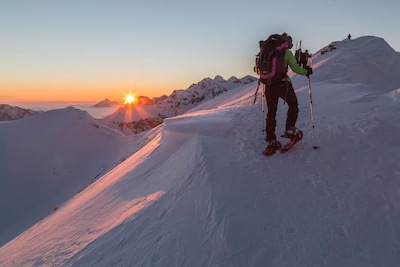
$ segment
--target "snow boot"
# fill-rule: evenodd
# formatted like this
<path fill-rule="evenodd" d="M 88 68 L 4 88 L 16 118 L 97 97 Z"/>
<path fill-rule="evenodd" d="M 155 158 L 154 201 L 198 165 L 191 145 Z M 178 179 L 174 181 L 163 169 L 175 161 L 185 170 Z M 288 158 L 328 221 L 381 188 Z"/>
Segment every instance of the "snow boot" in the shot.
<path fill-rule="evenodd" d="M 301 131 L 295 127 L 289 127 L 282 136 L 283 137 L 288 138 L 292 140 L 298 140 L 302 139 L 303 135 L 302 131 Z"/>
<path fill-rule="evenodd" d="M 273 154 L 282 147 L 281 143 L 279 141 L 275 140 L 271 140 L 267 142 L 269 143 L 268 144 L 266 148 L 263 152 L 263 153 L 265 156 L 269 156 Z"/>

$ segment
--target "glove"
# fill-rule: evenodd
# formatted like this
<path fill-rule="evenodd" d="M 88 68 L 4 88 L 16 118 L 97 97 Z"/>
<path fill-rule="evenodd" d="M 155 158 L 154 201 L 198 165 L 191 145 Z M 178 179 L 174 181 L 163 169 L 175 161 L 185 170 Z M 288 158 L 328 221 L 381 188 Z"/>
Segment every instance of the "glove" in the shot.
<path fill-rule="evenodd" d="M 308 76 L 313 74 L 313 69 L 312 68 L 307 66 L 306 68 L 307 72 L 306 76 L 308 77 Z"/>

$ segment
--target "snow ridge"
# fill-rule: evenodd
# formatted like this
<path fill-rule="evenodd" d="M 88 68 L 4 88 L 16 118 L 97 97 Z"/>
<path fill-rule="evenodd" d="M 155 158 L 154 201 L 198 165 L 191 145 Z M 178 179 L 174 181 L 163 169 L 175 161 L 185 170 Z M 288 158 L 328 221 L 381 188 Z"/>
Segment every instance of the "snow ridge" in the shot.
<path fill-rule="evenodd" d="M 64 109 L 48 111 L 23 119 L 0 124 L 0 175 L 0 216 L 4 219 L 0 220 L 0 245 L 14 237 L 58 208 L 62 204 L 105 173 L 110 168 L 114 166 L 130 154 L 133 149 L 128 147 L 134 144 L 131 140 L 119 132 L 100 125 L 86 112 L 70 107 Z"/>
<path fill-rule="evenodd" d="M 313 57 L 313 66 L 317 68 L 325 62 L 331 66 L 330 68 L 321 68 L 319 74 L 312 77 L 314 82 L 332 82 L 361 83 L 369 86 L 378 90 L 383 90 L 390 91 L 397 88 L 399 79 L 398 71 L 400 68 L 400 53 L 395 51 L 381 38 L 369 36 L 365 36 L 352 40 L 346 40 L 338 42 L 334 42 L 330 45 L 336 48 L 330 52 L 321 53 L 322 49 Z"/>

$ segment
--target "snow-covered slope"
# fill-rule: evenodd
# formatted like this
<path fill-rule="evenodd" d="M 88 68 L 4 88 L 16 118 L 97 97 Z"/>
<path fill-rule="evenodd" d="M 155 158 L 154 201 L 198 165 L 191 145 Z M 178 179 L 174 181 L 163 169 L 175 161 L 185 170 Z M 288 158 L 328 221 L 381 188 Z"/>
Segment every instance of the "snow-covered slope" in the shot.
<path fill-rule="evenodd" d="M 40 113 L 29 109 L 25 109 L 5 104 L 0 104 L 0 121 L 7 121 L 14 120 L 31 116 Z"/>
<path fill-rule="evenodd" d="M 323 54 L 317 53 L 314 63 L 315 68 L 326 61 L 330 63 L 330 68 L 323 68 L 313 79 L 314 82 L 347 83 L 360 83 L 380 90 L 391 91 L 398 85 L 400 64 L 400 54 L 392 49 L 383 39 L 369 36 L 365 36 L 352 40 L 347 40 L 332 43 L 336 49 L 332 51 Z"/>
<path fill-rule="evenodd" d="M 49 214 L 61 204 L 76 194 L 91 182 L 102 175 L 110 168 L 118 164 L 123 157 L 130 155 L 134 149 L 132 140 L 118 132 L 101 126 L 89 115 L 85 112 L 69 107 L 69 108 L 45 112 L 31 117 L 10 122 L 0 125 L 0 218 L 0 246 Z"/>
<path fill-rule="evenodd" d="M 265 145 L 262 133 L 263 118 L 260 99 L 252 106 L 256 83 L 235 88 L 198 106 L 190 112 L 174 118 L 170 118 L 151 132 L 157 135 L 148 144 L 68 202 L 60 209 L 4 246 L 0 248 L 0 266 L 285 266 L 398 266 L 400 237 L 400 134 L 400 80 L 392 80 L 391 88 L 382 87 L 380 91 L 366 81 L 350 82 L 341 75 L 325 81 L 320 77 L 336 71 L 343 58 L 355 56 L 349 49 L 353 43 L 337 42 L 336 56 L 316 55 L 312 82 L 317 143 L 321 149 L 317 151 L 312 149 L 314 142 L 310 120 L 307 79 L 303 77 L 292 78 L 298 95 L 300 112 L 297 126 L 304 131 L 304 138 L 290 153 L 264 157 L 261 153 Z M 279 104 L 277 132 L 283 132 L 287 106 Z M 376 40 L 373 36 L 353 41 L 361 49 Z M 372 68 L 369 62 L 357 70 L 366 77 Z M 372 77 L 377 85 L 390 78 L 384 74 Z M 377 50 L 382 45 L 376 42 Z"/>

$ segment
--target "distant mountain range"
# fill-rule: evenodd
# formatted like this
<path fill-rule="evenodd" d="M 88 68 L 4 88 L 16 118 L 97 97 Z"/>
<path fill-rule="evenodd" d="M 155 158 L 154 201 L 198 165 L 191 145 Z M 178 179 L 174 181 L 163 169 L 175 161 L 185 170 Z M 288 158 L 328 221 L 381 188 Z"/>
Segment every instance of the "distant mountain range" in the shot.
<path fill-rule="evenodd" d="M 116 129 L 120 130 L 127 135 L 139 133 L 150 129 L 162 123 L 165 118 L 176 116 L 184 113 L 205 101 L 213 98 L 238 86 L 249 84 L 257 80 L 256 78 L 248 75 L 240 79 L 232 77 L 227 80 L 220 76 L 216 76 L 214 79 L 210 78 L 206 78 L 197 83 L 190 86 L 185 90 L 174 90 L 170 96 L 165 95 L 151 99 L 144 96 L 138 96 L 138 104 L 132 105 L 126 105 L 120 108 L 114 113 L 102 119 L 99 119 L 100 123 Z"/>
<path fill-rule="evenodd" d="M 40 113 L 29 109 L 25 109 L 5 104 L 0 104 L 0 121 L 9 121 L 31 116 Z"/>
<path fill-rule="evenodd" d="M 210 78 L 206 78 L 197 83 L 193 84 L 186 89 L 174 90 L 169 96 L 165 95 L 158 97 L 150 98 L 146 96 L 138 96 L 136 104 L 128 105 L 124 105 L 111 115 L 101 119 L 97 119 L 100 123 L 109 127 L 120 130 L 126 135 L 136 134 L 153 128 L 163 122 L 165 118 L 173 117 L 182 114 L 204 102 L 241 85 L 245 85 L 253 82 L 257 80 L 256 78 L 248 75 L 240 79 L 232 77 L 227 80 L 220 76 L 216 76 L 214 79 Z M 6 121 L 18 119 L 37 114 L 40 112 L 4 104 L 0 104 L 0 121 Z M 115 107 L 120 105 L 119 102 L 106 99 L 92 106 L 95 107 Z"/>
<path fill-rule="evenodd" d="M 112 107 L 120 105 L 119 102 L 115 101 L 112 101 L 108 99 L 106 99 L 92 106 L 95 107 L 100 107 L 98 108 L 107 107 Z"/>

